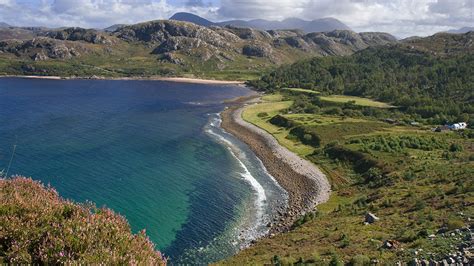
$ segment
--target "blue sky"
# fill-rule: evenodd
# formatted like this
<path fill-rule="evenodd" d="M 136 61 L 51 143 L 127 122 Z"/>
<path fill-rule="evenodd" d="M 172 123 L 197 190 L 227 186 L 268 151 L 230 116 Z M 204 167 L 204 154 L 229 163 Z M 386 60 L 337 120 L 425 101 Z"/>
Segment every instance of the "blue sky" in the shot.
<path fill-rule="evenodd" d="M 381 31 L 391 33 L 399 37 L 403 37 L 416 35 L 425 36 L 441 31 L 468 26 L 474 27 L 472 11 L 474 0 L 0 0 L 0 21 L 19 26 L 46 26 L 50 27 L 71 26 L 77 26 L 89 28 L 101 28 L 120 23 L 128 24 L 157 19 L 166 19 L 176 12 L 185 11 L 197 14 L 211 20 L 218 21 L 230 19 L 252 19 L 259 18 L 275 20 L 279 20 L 291 17 L 297 17 L 309 20 L 326 17 L 333 17 L 340 20 L 356 31 Z"/>

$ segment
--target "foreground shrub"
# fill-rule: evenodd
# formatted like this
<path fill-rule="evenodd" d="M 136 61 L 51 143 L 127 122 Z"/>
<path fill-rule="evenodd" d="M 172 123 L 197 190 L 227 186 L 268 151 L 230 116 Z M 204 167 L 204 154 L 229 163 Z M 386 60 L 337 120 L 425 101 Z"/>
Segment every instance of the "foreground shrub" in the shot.
<path fill-rule="evenodd" d="M 97 208 L 93 205 L 76 204 L 61 198 L 53 188 L 46 188 L 38 182 L 22 177 L 16 177 L 12 179 L 0 179 L 0 257 L 3 263 L 20 264 L 96 264 L 100 263 L 116 265 L 129 264 L 165 265 L 166 261 L 159 252 L 155 250 L 154 245 L 147 237 L 143 231 L 136 235 L 132 234 L 128 223 L 125 218 L 106 208 Z"/>

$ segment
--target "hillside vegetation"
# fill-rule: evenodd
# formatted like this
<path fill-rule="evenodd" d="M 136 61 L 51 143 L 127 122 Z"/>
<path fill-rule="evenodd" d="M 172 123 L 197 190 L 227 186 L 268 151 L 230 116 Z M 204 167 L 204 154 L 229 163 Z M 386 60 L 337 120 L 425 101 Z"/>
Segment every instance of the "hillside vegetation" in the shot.
<path fill-rule="evenodd" d="M 397 42 L 393 36 L 383 33 L 357 33 L 347 30 L 342 30 L 307 34 L 296 30 L 274 30 L 266 31 L 247 28 L 228 26 L 221 27 L 217 26 L 206 27 L 187 22 L 172 20 L 158 20 L 132 25 L 125 25 L 118 27 L 112 32 L 104 32 L 91 29 L 74 28 L 56 29 L 30 28 L 3 28 L 0 32 L 0 75 L 49 75 L 86 77 L 91 76 L 121 77 L 136 76 L 142 77 L 153 76 L 183 76 L 188 75 L 221 79 L 238 79 L 243 80 L 256 78 L 265 70 L 284 63 L 291 63 L 304 58 L 316 56 L 347 55 L 374 45 L 382 45 Z"/>
<path fill-rule="evenodd" d="M 153 244 L 146 236 L 144 231 L 136 235 L 132 234 L 128 223 L 125 218 L 106 208 L 98 208 L 91 204 L 78 204 L 62 199 L 54 189 L 46 187 L 31 179 L 20 177 L 16 177 L 12 179 L 0 179 L 0 262 L 10 264 L 100 264 L 121 265 L 126 264 L 137 265 L 166 265 L 166 259 L 155 249 Z"/>
<path fill-rule="evenodd" d="M 303 217 L 295 223 L 293 231 L 260 241 L 227 261 L 223 264 L 326 265 L 367 265 L 377 262 L 392 266 L 397 262 L 410 263 L 423 260 L 437 262 L 447 259 L 467 263 L 473 263 L 471 236 L 472 220 L 474 216 L 474 182 L 474 131 L 469 129 L 458 131 L 432 132 L 432 124 L 411 124 L 410 116 L 395 108 L 357 105 L 349 101 L 345 103 L 316 100 L 320 96 L 300 91 L 283 90 L 279 93 L 265 96 L 264 102 L 247 107 L 242 115 L 244 119 L 268 131 L 285 147 L 314 163 L 324 171 L 330 180 L 333 191 L 329 202 L 318 206 L 314 212 Z M 380 219 L 372 224 L 365 223 L 367 213 L 373 213 Z"/>
<path fill-rule="evenodd" d="M 352 56 L 316 58 L 281 67 L 257 80 L 248 83 L 261 91 L 276 91 L 282 88 L 290 87 L 315 90 L 324 95 L 342 94 L 347 95 L 366 97 L 389 103 L 394 106 L 398 106 L 400 110 L 416 119 L 431 119 L 431 123 L 435 124 L 472 119 L 474 96 L 474 55 L 471 48 L 465 49 L 463 54 L 453 54 L 448 57 L 438 56 L 402 45 L 374 47 L 358 52 Z M 463 35 L 465 39 L 472 40 L 473 32 Z M 420 40 L 417 45 L 421 46 L 425 43 L 430 43 L 425 40 Z M 474 125 L 474 120 L 470 120 L 470 124 Z"/>
<path fill-rule="evenodd" d="M 293 231 L 263 240 L 222 263 L 229 264 L 317 265 L 394 265 L 399 262 L 410 265 L 432 265 L 456 263 L 467 265 L 474 263 L 474 247 L 472 242 L 474 211 L 474 94 L 474 57 L 470 43 L 473 35 L 469 33 L 453 37 L 443 34 L 391 46 L 368 48 L 351 56 L 316 58 L 281 67 L 248 84 L 266 92 L 263 102 L 245 107 L 243 118 L 272 134 L 282 145 L 320 167 L 330 180 L 333 192 L 329 201 L 318 206 L 313 213 L 307 214 L 294 224 Z M 442 125 L 468 121 L 468 129 L 450 130 Z"/>

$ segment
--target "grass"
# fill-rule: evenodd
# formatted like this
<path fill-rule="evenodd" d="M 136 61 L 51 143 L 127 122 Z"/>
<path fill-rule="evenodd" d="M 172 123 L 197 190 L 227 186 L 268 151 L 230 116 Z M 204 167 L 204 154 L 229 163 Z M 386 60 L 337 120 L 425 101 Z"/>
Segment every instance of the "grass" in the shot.
<path fill-rule="evenodd" d="M 372 107 L 385 108 L 393 108 L 394 106 L 389 105 L 389 104 L 372 100 L 371 99 L 352 96 L 338 95 L 331 95 L 329 96 L 321 96 L 320 99 L 324 101 L 339 103 L 346 103 L 351 101 L 355 101 L 355 105 Z"/>
<path fill-rule="evenodd" d="M 314 265 L 327 265 L 333 256 L 337 256 L 347 263 L 356 256 L 379 260 L 383 264 L 394 264 L 398 261 L 407 262 L 413 259 L 415 249 L 419 257 L 438 259 L 455 250 L 465 236 L 437 235 L 434 241 L 427 238 L 427 234 L 435 234 L 443 225 L 453 229 L 468 225 L 474 216 L 474 209 L 464 203 L 474 201 L 474 167 L 472 141 L 454 132 L 438 133 L 408 126 L 395 126 L 370 117 L 349 117 L 315 114 L 288 114 L 286 110 L 292 105 L 291 98 L 276 94 L 265 96 L 263 103 L 247 107 L 243 114 L 244 119 L 268 131 L 283 145 L 299 155 L 312 161 L 326 173 L 332 185 L 333 192 L 328 202 L 318 206 L 317 216 L 294 230 L 269 239 L 265 239 L 227 260 L 223 264 L 239 265 L 248 264 L 255 265 L 268 264 L 276 256 L 284 266 L 301 261 Z M 324 144 L 337 141 L 345 149 L 362 152 L 382 164 L 387 173 L 371 179 L 355 171 L 351 163 L 341 160 L 330 158 L 324 153 Z M 322 147 L 316 148 L 301 144 L 294 138 L 289 136 L 289 130 L 270 124 L 269 119 L 276 114 L 280 114 L 292 120 L 314 129 L 321 137 Z M 364 214 L 370 211 L 380 217 L 380 221 L 370 225 L 364 225 Z M 397 240 L 400 246 L 393 250 L 381 248 L 385 240 Z M 454 143 L 459 144 L 464 149 L 452 153 L 448 148 Z M 266 116 L 258 115 L 265 111 Z"/>
<path fill-rule="evenodd" d="M 284 88 L 284 90 L 295 92 L 305 93 L 314 94 L 319 94 L 320 92 L 308 89 L 296 88 Z"/>
<path fill-rule="evenodd" d="M 280 144 L 286 147 L 292 151 L 302 156 L 308 155 L 312 152 L 312 148 L 306 145 L 299 143 L 297 143 L 287 138 L 289 131 L 278 127 L 271 124 L 268 121 L 270 118 L 282 111 L 289 108 L 293 103 L 292 101 L 275 101 L 282 97 L 278 95 L 279 96 L 266 96 L 265 100 L 270 100 L 270 102 L 266 102 L 259 104 L 248 106 L 244 111 L 242 115 L 243 119 L 265 130 L 274 136 Z M 267 116 L 262 117 L 263 113 Z"/>

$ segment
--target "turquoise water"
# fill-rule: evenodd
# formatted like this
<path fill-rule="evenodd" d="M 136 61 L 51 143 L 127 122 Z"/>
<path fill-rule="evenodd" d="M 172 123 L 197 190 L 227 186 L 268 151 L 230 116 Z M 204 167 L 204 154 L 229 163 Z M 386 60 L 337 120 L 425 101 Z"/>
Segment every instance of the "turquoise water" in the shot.
<path fill-rule="evenodd" d="M 28 176 L 54 186 L 62 196 L 78 202 L 92 201 L 99 206 L 106 206 L 125 216 L 130 223 L 134 232 L 145 228 L 151 240 L 174 262 L 193 263 L 207 263 L 227 257 L 266 231 L 265 225 L 271 218 L 277 207 L 285 204 L 286 196 L 284 192 L 266 172 L 262 164 L 246 146 L 220 129 L 218 112 L 223 109 L 222 100 L 249 94 L 249 90 L 243 87 L 229 86 L 185 84 L 155 81 L 40 80 L 0 78 L 0 169 L 7 169 L 13 145 L 17 145 L 16 151 L 10 173 Z"/>

